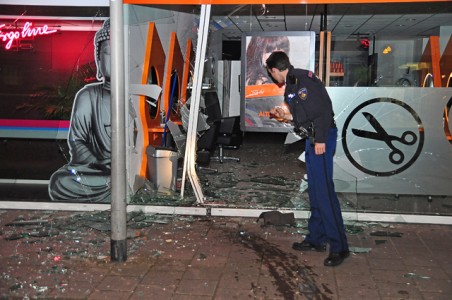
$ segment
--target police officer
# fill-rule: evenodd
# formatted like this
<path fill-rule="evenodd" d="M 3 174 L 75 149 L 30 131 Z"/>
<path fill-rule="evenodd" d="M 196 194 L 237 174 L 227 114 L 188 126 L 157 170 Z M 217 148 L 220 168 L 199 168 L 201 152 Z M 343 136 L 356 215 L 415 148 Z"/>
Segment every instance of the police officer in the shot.
<path fill-rule="evenodd" d="M 323 84 L 312 71 L 294 68 L 291 64 L 287 55 L 280 50 L 272 53 L 266 61 L 268 71 L 275 81 L 281 84 L 285 84 L 285 90 L 284 99 L 289 109 L 282 107 L 275 107 L 269 113 L 280 121 L 292 121 L 296 131 L 307 133 L 305 153 L 308 182 L 308 190 L 310 199 L 311 213 L 308 223 L 309 232 L 304 240 L 293 244 L 293 249 L 303 251 L 313 250 L 322 252 L 326 250 L 327 242 L 329 246 L 329 255 L 324 261 L 324 266 L 338 266 L 349 256 L 349 250 L 339 202 L 335 191 L 332 177 L 333 173 L 333 156 L 335 152 L 337 136 L 337 130 L 334 120 L 334 115 L 330 98 Z"/>

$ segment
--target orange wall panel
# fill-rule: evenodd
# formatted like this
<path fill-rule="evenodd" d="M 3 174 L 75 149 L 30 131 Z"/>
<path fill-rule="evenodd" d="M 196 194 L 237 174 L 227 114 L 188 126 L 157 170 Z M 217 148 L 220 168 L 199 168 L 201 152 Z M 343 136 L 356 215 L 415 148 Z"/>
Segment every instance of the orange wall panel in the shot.
<path fill-rule="evenodd" d="M 149 76 L 153 67 L 156 70 L 157 84 L 161 87 L 163 83 L 164 68 L 164 64 L 166 57 L 157 31 L 154 23 L 149 23 L 144 60 L 142 79 L 141 84 L 149 84 Z M 140 118 L 144 132 L 143 143 L 144 146 L 142 163 L 140 173 L 141 176 L 145 177 L 147 170 L 147 162 L 146 147 L 149 145 L 159 145 L 161 141 L 161 137 L 160 114 L 158 113 L 160 110 L 159 103 L 162 101 L 158 101 L 156 116 L 151 117 L 150 113 L 150 106 L 146 101 L 146 97 L 141 95 L 139 101 Z"/>
<path fill-rule="evenodd" d="M 165 85 L 163 94 L 164 100 L 164 110 L 167 117 L 170 111 L 170 119 L 174 121 L 180 120 L 176 113 L 172 108 L 177 107 L 177 112 L 179 111 L 177 103 L 171 103 L 171 92 L 173 85 L 172 79 L 172 75 L 175 71 L 177 75 L 177 82 L 178 86 L 176 88 L 177 92 L 174 96 L 173 102 L 179 100 L 181 95 L 182 86 L 181 86 L 183 74 L 184 61 L 178 40 L 175 31 L 171 35 L 165 78 Z"/>

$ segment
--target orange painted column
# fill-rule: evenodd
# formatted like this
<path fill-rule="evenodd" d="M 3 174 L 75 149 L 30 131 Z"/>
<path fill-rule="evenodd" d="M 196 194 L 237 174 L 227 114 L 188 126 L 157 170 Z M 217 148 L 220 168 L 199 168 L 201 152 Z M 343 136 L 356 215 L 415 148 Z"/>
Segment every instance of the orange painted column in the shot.
<path fill-rule="evenodd" d="M 432 69 L 433 81 L 434 87 L 441 87 L 441 81 L 440 60 L 440 50 L 439 37 L 437 36 L 430 36 L 430 45 L 431 59 Z"/>

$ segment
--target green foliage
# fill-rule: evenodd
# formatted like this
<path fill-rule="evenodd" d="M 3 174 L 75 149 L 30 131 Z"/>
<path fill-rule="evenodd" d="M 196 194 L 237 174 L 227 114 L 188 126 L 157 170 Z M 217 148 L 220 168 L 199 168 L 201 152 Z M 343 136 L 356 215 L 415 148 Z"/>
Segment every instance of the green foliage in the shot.
<path fill-rule="evenodd" d="M 64 85 L 50 86 L 49 85 L 36 87 L 30 95 L 30 102 L 20 104 L 15 108 L 18 110 L 23 110 L 27 112 L 33 110 L 37 111 L 41 114 L 43 119 L 66 120 L 70 119 L 72 111 L 73 102 L 76 94 L 85 85 L 96 81 L 96 69 L 95 64 L 92 62 L 77 68 L 66 81 Z"/>

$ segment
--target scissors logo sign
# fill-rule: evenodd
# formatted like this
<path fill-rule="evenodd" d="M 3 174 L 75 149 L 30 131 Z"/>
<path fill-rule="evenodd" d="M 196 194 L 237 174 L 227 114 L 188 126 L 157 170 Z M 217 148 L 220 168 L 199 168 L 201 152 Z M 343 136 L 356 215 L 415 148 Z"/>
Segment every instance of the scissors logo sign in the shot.
<path fill-rule="evenodd" d="M 413 131 L 407 131 L 403 132 L 401 137 L 396 136 L 388 134 L 384 128 L 380 124 L 372 114 L 367 112 L 363 112 L 364 117 L 365 117 L 376 131 L 374 132 L 357 129 L 353 128 L 352 131 L 356 136 L 377 140 L 385 142 L 387 146 L 391 149 L 389 156 L 389 160 L 394 164 L 399 164 L 403 163 L 404 159 L 404 155 L 402 151 L 398 148 L 396 146 L 394 142 L 398 142 L 407 145 L 413 145 L 417 142 L 417 137 Z"/>
<path fill-rule="evenodd" d="M 422 123 L 418 115 L 410 106 L 403 102 L 392 98 L 375 98 L 367 101 L 356 107 L 348 117 L 344 124 L 342 135 L 342 144 L 346 155 L 351 163 L 357 168 L 365 173 L 377 176 L 390 176 L 401 172 L 407 169 L 417 160 L 422 149 L 424 140 L 424 132 Z"/>

